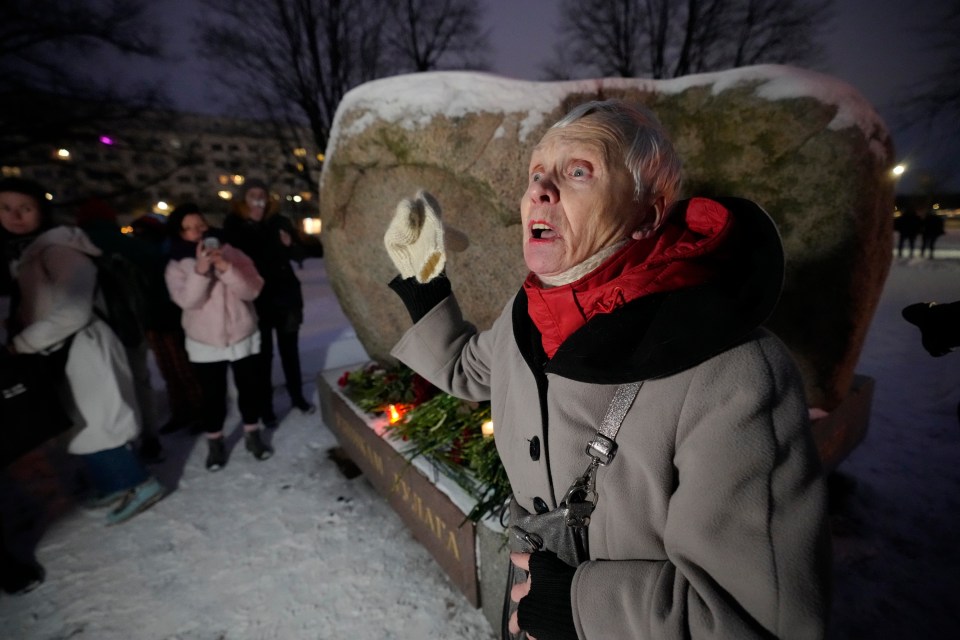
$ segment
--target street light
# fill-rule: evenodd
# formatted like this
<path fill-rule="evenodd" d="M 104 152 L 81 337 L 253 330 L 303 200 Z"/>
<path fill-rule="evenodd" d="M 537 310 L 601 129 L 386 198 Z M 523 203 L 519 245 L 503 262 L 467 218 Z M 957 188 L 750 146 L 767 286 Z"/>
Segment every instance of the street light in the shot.
<path fill-rule="evenodd" d="M 898 164 L 892 168 L 891 172 L 895 178 L 899 178 L 906 170 L 906 165 L 902 164 Z"/>

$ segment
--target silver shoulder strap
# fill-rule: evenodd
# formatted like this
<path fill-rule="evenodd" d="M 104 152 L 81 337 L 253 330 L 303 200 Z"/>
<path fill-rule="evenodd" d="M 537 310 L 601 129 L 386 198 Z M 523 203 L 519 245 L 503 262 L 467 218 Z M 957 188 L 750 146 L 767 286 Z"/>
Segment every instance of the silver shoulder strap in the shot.
<path fill-rule="evenodd" d="M 587 444 L 586 453 L 601 465 L 608 465 L 615 456 L 617 448 L 615 440 L 626 414 L 632 405 L 644 381 L 626 384 L 618 387 L 599 428 L 593 439 Z"/>

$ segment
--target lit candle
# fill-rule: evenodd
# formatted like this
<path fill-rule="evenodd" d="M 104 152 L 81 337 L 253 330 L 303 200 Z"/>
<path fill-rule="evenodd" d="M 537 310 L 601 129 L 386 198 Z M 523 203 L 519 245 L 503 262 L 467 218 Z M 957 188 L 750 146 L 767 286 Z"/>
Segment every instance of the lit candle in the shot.
<path fill-rule="evenodd" d="M 400 409 L 395 404 L 389 404 L 387 410 L 389 423 L 394 424 L 400 421 L 403 415 Z"/>

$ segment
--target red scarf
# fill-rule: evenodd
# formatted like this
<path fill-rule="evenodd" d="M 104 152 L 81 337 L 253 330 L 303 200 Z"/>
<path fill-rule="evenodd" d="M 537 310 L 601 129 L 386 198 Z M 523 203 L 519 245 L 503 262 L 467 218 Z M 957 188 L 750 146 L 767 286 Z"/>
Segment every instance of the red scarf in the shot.
<path fill-rule="evenodd" d="M 543 289 L 536 274 L 530 273 L 523 285 L 528 301 L 529 316 L 541 333 L 543 347 L 548 357 L 552 358 L 562 343 L 596 315 L 610 313 L 629 302 L 646 295 L 680 289 L 707 282 L 716 274 L 715 266 L 706 257 L 716 257 L 729 234 L 732 221 L 729 211 L 719 203 L 703 198 L 693 198 L 684 212 L 676 212 L 656 236 L 643 240 L 631 240 L 596 269 L 579 280 L 559 287 Z"/>

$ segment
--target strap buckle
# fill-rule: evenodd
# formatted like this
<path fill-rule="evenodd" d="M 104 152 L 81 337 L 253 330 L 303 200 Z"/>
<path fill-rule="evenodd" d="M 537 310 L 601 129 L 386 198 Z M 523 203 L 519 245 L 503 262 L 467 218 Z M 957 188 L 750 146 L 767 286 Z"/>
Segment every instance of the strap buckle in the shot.
<path fill-rule="evenodd" d="M 611 439 L 598 432 L 595 436 L 587 445 L 585 449 L 586 454 L 593 458 L 601 465 L 606 466 L 613 460 L 616 454 L 618 447 L 617 443 Z"/>

